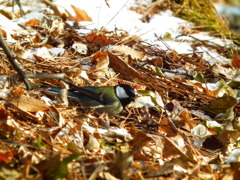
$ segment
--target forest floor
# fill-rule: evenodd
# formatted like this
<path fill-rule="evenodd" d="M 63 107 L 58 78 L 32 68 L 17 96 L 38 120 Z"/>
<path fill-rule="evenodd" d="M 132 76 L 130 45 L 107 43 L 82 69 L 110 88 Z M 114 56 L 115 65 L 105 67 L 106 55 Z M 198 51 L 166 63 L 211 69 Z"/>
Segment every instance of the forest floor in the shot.
<path fill-rule="evenodd" d="M 0 100 L 0 178 L 5 179 L 149 179 L 240 179 L 240 149 L 239 145 L 240 117 L 239 91 L 240 85 L 240 59 L 239 38 L 230 32 L 222 19 L 216 15 L 214 10 L 207 0 L 198 1 L 199 11 L 195 11 L 185 4 L 177 1 L 105 0 L 71 1 L 58 0 L 52 2 L 44 0 L 40 4 L 29 1 L 22 2 L 23 15 L 17 6 L 3 0 L 0 5 L 0 29 L 5 42 L 20 66 L 27 75 L 31 88 L 28 92 L 25 85 L 17 79 L 16 73 L 4 51 L 0 48 Z M 61 101 L 59 96 L 50 96 L 37 84 L 47 84 L 67 89 L 67 85 L 58 78 L 50 78 L 51 75 L 63 75 L 74 84 L 80 86 L 113 86 L 119 84 L 129 84 L 137 91 L 136 100 L 117 116 L 112 117 L 107 114 L 98 114 L 92 109 L 82 109 L 76 102 Z M 188 18 L 182 19 L 188 12 Z M 208 13 L 203 14 L 200 9 Z"/>

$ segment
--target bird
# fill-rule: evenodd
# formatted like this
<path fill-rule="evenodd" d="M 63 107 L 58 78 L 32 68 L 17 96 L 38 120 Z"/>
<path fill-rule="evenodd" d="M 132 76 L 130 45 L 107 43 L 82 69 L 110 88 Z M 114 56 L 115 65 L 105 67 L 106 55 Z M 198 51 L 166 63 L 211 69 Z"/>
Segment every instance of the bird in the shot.
<path fill-rule="evenodd" d="M 97 113 L 101 114 L 105 112 L 106 113 L 110 116 L 115 116 L 119 114 L 125 107 L 133 101 L 134 101 L 135 95 L 136 97 L 135 91 L 130 85 L 124 84 L 118 84 L 120 85 L 112 86 L 80 86 L 72 85 L 71 89 L 68 90 L 68 97 L 69 99 L 79 103 L 79 105 L 85 108 L 93 108 Z M 42 85 L 41 88 L 45 89 L 48 93 L 57 94 L 62 90 L 62 89 L 55 86 L 46 85 Z"/>

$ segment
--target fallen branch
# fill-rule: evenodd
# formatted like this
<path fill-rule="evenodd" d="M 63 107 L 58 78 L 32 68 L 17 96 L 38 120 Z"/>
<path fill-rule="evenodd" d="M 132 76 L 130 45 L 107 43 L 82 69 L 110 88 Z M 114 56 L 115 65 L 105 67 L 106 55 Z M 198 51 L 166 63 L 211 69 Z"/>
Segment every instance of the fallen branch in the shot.
<path fill-rule="evenodd" d="M 30 86 L 25 75 L 25 74 L 18 63 L 17 62 L 10 50 L 6 44 L 3 38 L 1 31 L 0 32 L 0 45 L 5 53 L 6 55 L 9 60 L 9 61 L 13 67 L 17 72 L 20 80 L 22 80 L 26 86 L 26 89 L 29 90 L 30 88 Z"/>

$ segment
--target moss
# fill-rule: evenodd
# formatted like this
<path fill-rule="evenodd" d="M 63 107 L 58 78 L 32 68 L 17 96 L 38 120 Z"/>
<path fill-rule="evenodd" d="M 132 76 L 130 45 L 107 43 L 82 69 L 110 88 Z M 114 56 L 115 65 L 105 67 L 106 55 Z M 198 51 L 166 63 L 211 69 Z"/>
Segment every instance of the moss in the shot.
<path fill-rule="evenodd" d="M 175 15 L 195 23 L 200 26 L 202 27 L 206 26 L 207 30 L 221 32 L 225 33 L 229 33 L 228 24 L 222 17 L 218 15 L 215 9 L 210 0 L 185 0 L 181 3 L 177 3 L 180 1 L 175 1 L 173 0 L 172 2 L 175 10 Z"/>

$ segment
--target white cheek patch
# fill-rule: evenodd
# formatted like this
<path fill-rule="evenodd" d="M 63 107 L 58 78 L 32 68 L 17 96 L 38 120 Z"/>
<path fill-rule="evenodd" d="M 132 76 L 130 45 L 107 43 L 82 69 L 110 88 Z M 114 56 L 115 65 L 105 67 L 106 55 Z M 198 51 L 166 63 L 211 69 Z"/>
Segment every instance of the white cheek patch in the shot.
<path fill-rule="evenodd" d="M 119 86 L 117 86 L 116 89 L 116 96 L 120 99 L 129 98 L 129 97 L 126 92 L 124 88 Z"/>

